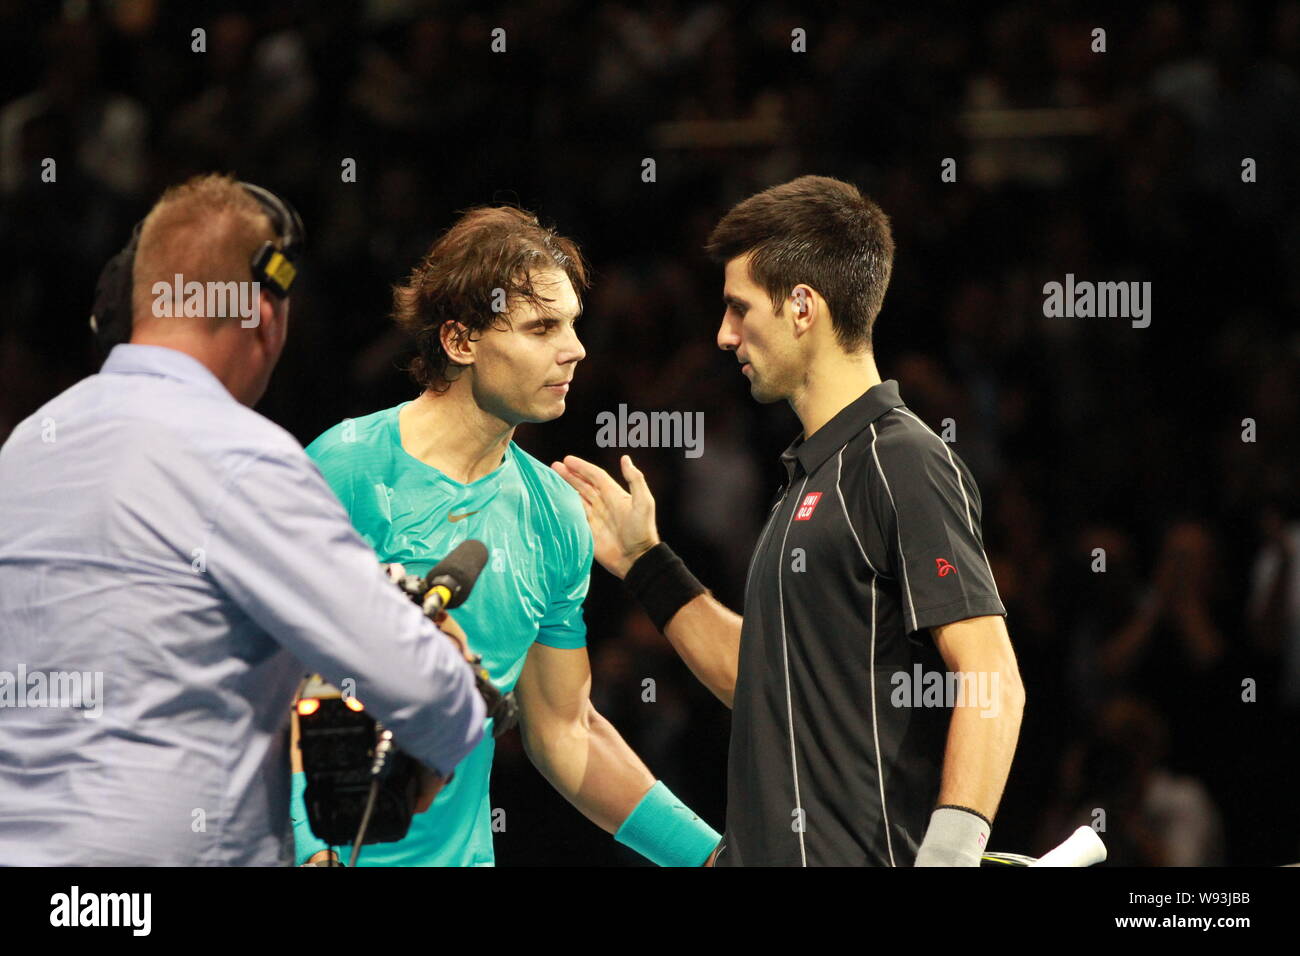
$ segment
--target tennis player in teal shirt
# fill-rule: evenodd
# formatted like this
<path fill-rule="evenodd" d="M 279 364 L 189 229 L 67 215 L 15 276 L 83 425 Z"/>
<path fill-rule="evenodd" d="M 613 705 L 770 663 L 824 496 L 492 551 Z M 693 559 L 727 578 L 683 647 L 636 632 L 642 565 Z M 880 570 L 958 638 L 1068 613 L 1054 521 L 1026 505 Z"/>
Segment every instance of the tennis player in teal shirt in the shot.
<path fill-rule="evenodd" d="M 466 213 L 434 245 L 394 297 L 394 319 L 415 339 L 417 354 L 409 370 L 424 391 L 411 402 L 333 426 L 306 449 L 379 559 L 421 574 L 469 537 L 484 542 L 490 556 L 469 600 L 453 613 L 499 689 L 517 691 L 522 739 L 531 761 L 576 808 L 620 841 L 659 865 L 700 866 L 710 859 L 720 835 L 676 799 L 590 703 L 591 676 L 582 611 L 592 565 L 593 541 L 581 498 L 562 478 L 513 442 L 516 425 L 557 419 L 584 350 L 574 327 L 582 308 L 578 293 L 587 287 L 586 268 L 575 245 L 515 207 L 479 208 Z M 360 866 L 486 866 L 494 864 L 489 780 L 495 744 L 489 730 L 402 841 L 364 846 Z M 312 834 L 306 822 L 303 774 L 295 773 L 292 810 L 298 863 L 321 859 L 328 848 Z"/>

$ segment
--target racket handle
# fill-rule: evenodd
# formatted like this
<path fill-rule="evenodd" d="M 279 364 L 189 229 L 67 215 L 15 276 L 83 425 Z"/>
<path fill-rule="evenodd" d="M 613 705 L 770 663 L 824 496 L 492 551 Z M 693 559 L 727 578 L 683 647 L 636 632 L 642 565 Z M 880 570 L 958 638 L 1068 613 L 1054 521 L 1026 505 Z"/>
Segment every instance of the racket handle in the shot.
<path fill-rule="evenodd" d="M 1034 866 L 1063 867 L 1086 867 L 1105 861 L 1107 854 L 1106 847 L 1094 830 L 1088 826 L 1081 826 L 1067 839 L 1029 865 Z"/>

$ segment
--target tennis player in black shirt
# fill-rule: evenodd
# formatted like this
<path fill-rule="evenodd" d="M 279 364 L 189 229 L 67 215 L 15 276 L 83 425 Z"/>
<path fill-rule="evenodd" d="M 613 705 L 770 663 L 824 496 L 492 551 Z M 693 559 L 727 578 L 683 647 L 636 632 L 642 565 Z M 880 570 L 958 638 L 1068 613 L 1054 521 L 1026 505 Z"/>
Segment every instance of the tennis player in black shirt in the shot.
<path fill-rule="evenodd" d="M 755 549 L 746 584 L 743 618 L 721 605 L 657 536 L 652 493 L 627 455 L 620 462 L 629 492 L 603 470 L 571 455 L 553 466 L 583 496 L 600 564 L 625 582 L 697 677 L 733 710 L 726 831 L 712 859 L 715 865 L 978 866 L 1012 762 L 1025 696 L 981 534 L 981 496 L 965 463 L 903 403 L 896 382 L 880 380 L 870 338 L 890 277 L 894 247 L 887 216 L 853 185 L 808 175 L 755 195 L 733 208 L 716 227 L 706 249 L 726 269 L 718 347 L 734 353 L 756 401 L 789 401 L 804 429 L 781 458 L 787 478 Z"/>

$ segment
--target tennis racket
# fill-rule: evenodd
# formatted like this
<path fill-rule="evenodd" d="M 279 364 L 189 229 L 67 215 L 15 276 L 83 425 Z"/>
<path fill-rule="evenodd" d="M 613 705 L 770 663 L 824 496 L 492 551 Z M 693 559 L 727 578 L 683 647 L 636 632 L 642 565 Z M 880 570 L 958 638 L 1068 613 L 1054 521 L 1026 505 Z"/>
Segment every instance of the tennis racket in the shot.
<path fill-rule="evenodd" d="M 1035 866 L 1058 867 L 1088 867 L 1104 861 L 1107 855 L 1106 847 L 1094 829 L 1088 826 L 1081 826 L 1066 840 L 1040 857 L 1036 858 L 1020 854 L 987 852 L 982 855 L 981 866 Z"/>

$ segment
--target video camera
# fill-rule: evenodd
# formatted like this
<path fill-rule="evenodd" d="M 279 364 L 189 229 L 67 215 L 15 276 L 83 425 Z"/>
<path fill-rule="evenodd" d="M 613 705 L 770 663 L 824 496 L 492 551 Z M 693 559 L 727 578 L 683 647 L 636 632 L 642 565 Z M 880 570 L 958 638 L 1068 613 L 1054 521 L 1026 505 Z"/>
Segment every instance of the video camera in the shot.
<path fill-rule="evenodd" d="M 419 764 L 393 744 L 392 733 L 364 711 L 363 703 L 314 675 L 306 683 L 295 705 L 299 727 L 299 747 L 307 783 L 304 797 L 311 831 L 330 846 L 354 845 L 350 865 L 354 864 L 362 845 L 401 840 L 408 832 L 419 794 Z M 400 563 L 383 565 L 390 579 L 436 623 L 445 610 L 459 606 L 468 596 L 487 559 L 487 548 L 479 541 L 467 539 L 423 577 L 407 573 Z M 473 661 L 477 689 L 487 705 L 487 715 L 494 720 L 493 735 L 497 738 L 516 724 L 518 712 L 513 693 L 503 695 L 491 681 L 479 655 Z"/>

